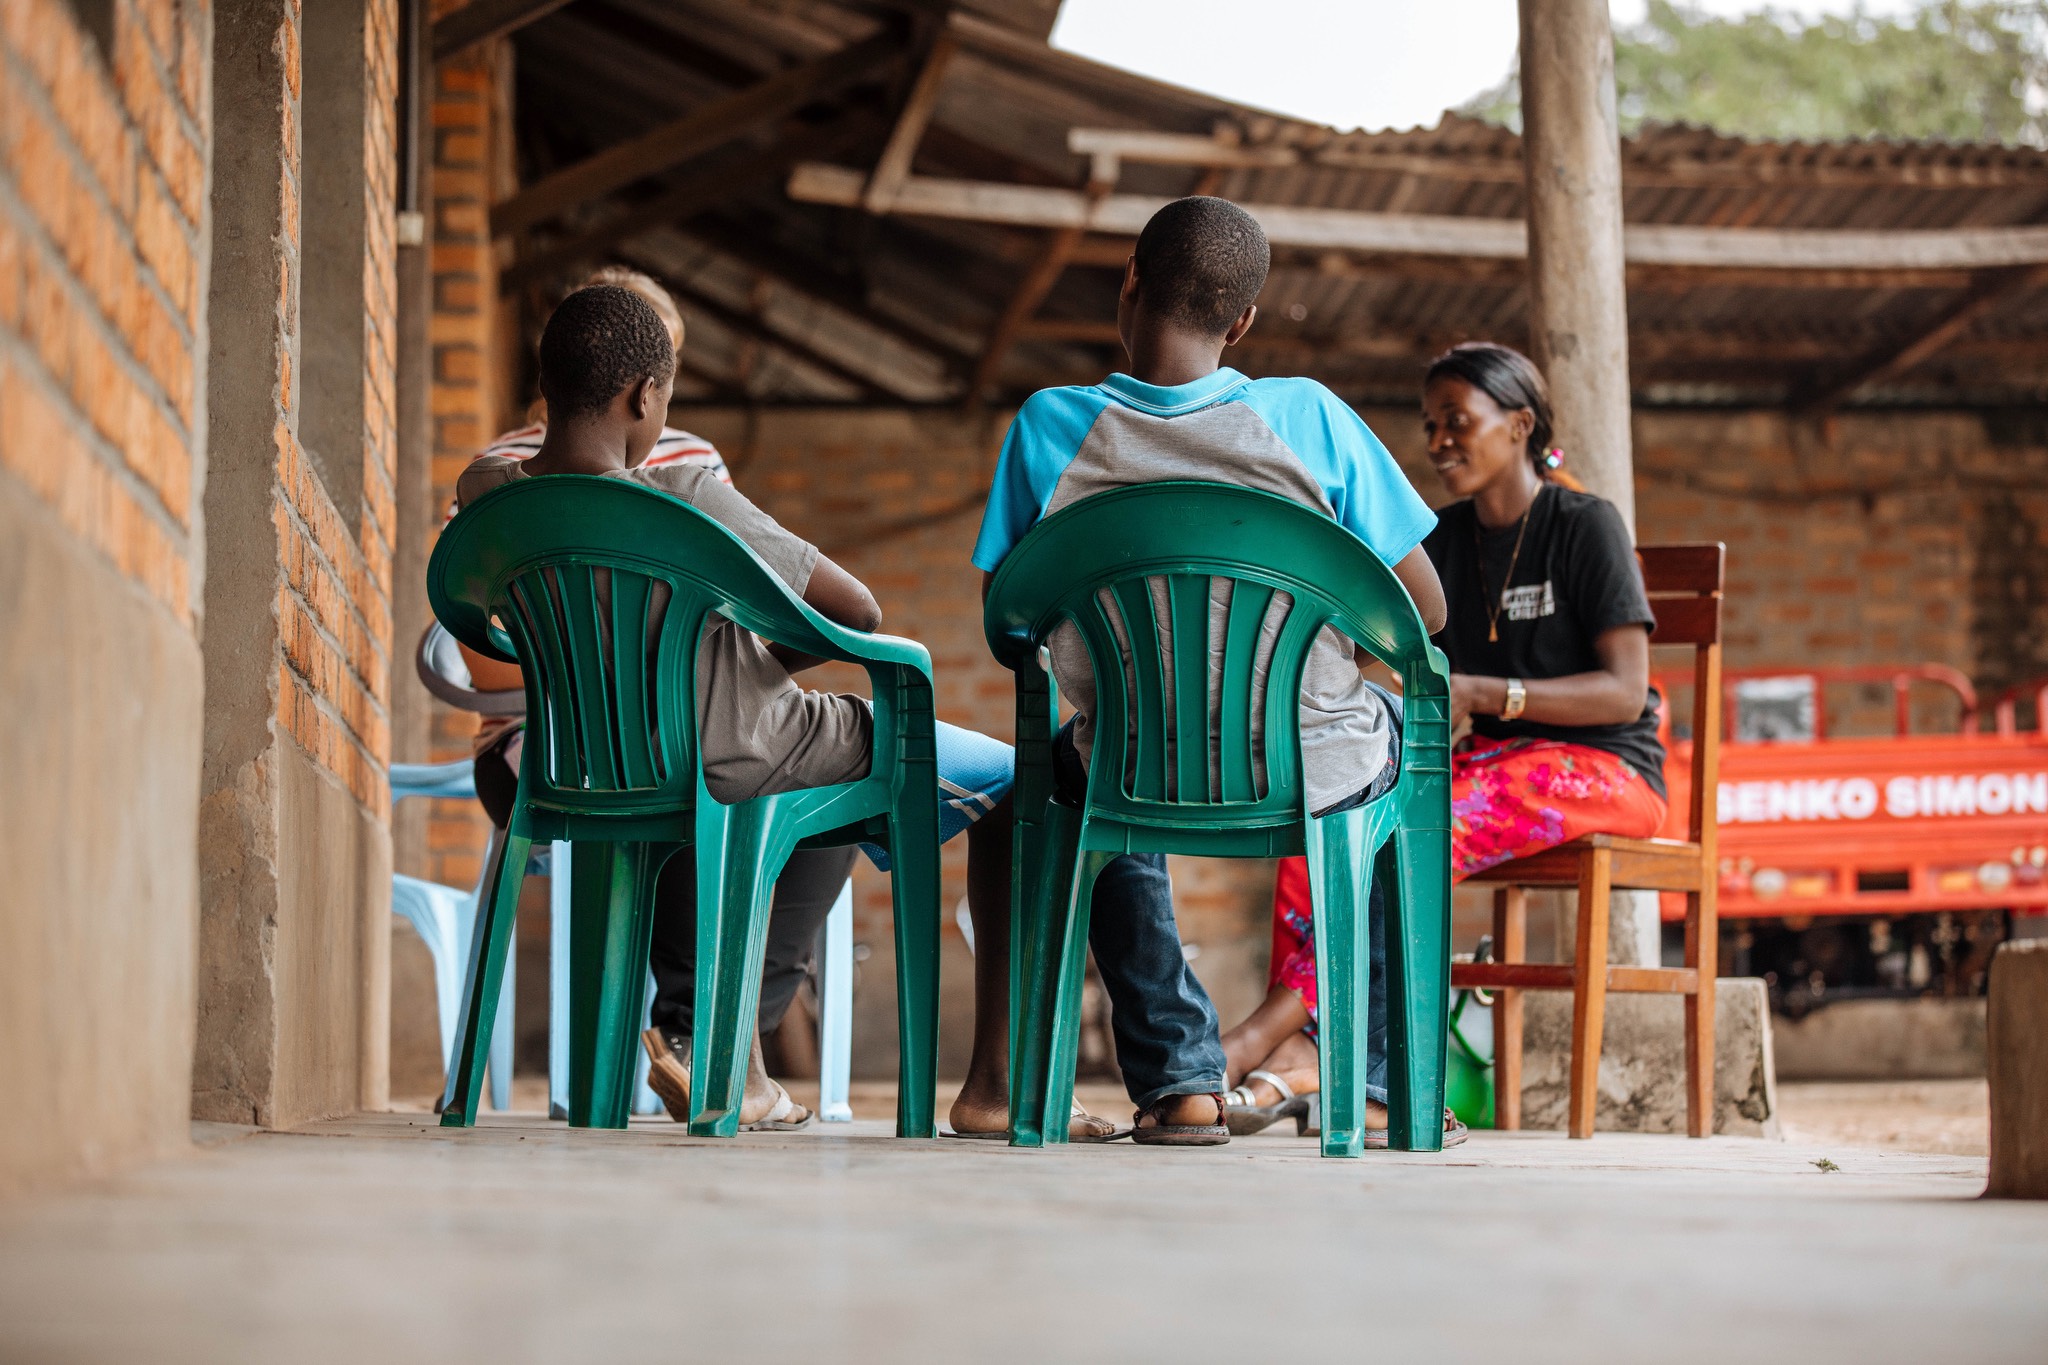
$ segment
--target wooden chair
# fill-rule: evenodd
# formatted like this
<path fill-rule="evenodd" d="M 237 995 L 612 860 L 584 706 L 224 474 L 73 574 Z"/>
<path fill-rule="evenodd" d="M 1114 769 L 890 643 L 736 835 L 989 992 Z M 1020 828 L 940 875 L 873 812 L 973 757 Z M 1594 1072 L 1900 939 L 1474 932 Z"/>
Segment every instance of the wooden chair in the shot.
<path fill-rule="evenodd" d="M 1574 996 L 1568 1129 L 1572 1138 L 1590 1138 L 1594 1128 L 1605 997 L 1608 991 L 1683 994 L 1689 1135 L 1708 1137 L 1714 1121 L 1714 1017 L 1718 938 L 1715 802 L 1721 725 L 1720 626 L 1725 546 L 1708 543 L 1641 547 L 1639 556 L 1657 627 L 1652 641 L 1659 646 L 1692 646 L 1695 652 L 1690 803 L 1687 841 L 1594 835 L 1472 875 L 1470 881 L 1495 885 L 1493 919 L 1494 962 L 1453 965 L 1453 987 L 1494 990 L 1496 1128 L 1520 1128 L 1523 990 L 1571 990 Z M 1684 892 L 1687 898 L 1684 966 L 1676 969 L 1608 964 L 1610 893 L 1622 889 Z M 1577 945 L 1571 964 L 1534 964 L 1523 961 L 1526 948 L 1526 887 L 1577 887 Z"/>

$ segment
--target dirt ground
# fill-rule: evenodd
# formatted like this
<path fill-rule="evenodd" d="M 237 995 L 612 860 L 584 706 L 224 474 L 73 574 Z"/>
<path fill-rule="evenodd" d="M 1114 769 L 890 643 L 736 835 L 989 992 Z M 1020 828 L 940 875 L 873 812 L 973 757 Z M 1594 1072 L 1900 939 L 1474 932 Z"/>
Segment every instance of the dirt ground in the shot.
<path fill-rule="evenodd" d="M 1781 1083 L 1778 1087 L 1781 1122 L 1786 1141 L 1810 1146 L 1832 1144 L 1868 1149 L 1935 1154 L 1986 1156 L 1988 1139 L 1988 1092 L 1985 1080 Z"/>

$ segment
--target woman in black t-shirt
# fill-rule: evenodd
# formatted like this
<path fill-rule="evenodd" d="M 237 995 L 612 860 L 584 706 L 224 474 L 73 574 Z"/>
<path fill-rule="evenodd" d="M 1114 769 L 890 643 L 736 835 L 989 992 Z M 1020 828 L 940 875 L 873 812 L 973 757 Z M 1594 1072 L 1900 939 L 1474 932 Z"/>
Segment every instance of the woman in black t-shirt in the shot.
<path fill-rule="evenodd" d="M 1542 375 L 1526 357 L 1505 346 L 1474 343 L 1455 347 L 1432 363 L 1424 383 L 1424 426 L 1433 465 L 1456 501 L 1443 509 L 1424 547 L 1443 584 L 1450 620 L 1437 641 L 1449 658 L 1454 725 L 1470 719 L 1472 732 L 1453 753 L 1453 879 L 1593 833 L 1649 838 L 1665 820 L 1666 798 L 1654 698 L 1648 686 L 1651 613 L 1628 529 L 1615 508 L 1563 473 Z M 1223 1037 L 1232 1079 L 1245 1078 L 1231 1098 L 1233 1131 L 1250 1131 L 1316 1087 L 1316 979 L 1309 882 L 1303 859 L 1283 859 L 1277 881 L 1269 995 L 1252 1017 Z M 1384 1103 L 1384 993 L 1374 984 L 1369 1020 L 1368 1094 Z"/>

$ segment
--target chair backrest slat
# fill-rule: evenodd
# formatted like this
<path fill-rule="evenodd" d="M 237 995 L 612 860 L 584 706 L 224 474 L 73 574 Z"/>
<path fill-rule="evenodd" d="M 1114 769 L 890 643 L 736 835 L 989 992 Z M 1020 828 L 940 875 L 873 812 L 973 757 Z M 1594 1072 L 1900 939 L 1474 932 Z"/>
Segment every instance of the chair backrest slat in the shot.
<path fill-rule="evenodd" d="M 1134 692 L 1126 709 L 1134 722 L 1133 751 L 1127 772 L 1130 794 L 1144 800 L 1166 800 L 1166 772 L 1165 679 L 1160 655 L 1158 623 L 1149 582 L 1141 577 L 1118 582 L 1110 590 L 1117 608 L 1129 654 L 1130 684 Z M 1111 685 L 1119 690 L 1125 685 L 1121 679 Z M 1098 698 L 1102 689 L 1098 680 Z"/>
<path fill-rule="evenodd" d="M 1173 723 L 1169 741 L 1174 753 L 1172 798 L 1181 802 L 1210 799 L 1210 640 L 1209 636 L 1211 580 L 1206 576 L 1176 574 L 1165 578 L 1172 626 L 1171 688 Z"/>
<path fill-rule="evenodd" d="M 615 678 L 603 636 L 603 619 L 595 570 L 581 565 L 556 568 L 570 648 L 570 664 L 579 680 L 576 697 L 581 717 L 580 731 L 585 748 L 582 763 L 592 787 L 603 791 L 621 788 Z"/>
<path fill-rule="evenodd" d="M 1654 593 L 1677 594 L 1718 594 L 1723 591 L 1724 547 L 1718 542 L 1640 546 L 1637 552 L 1642 567 L 1647 590 Z"/>
<path fill-rule="evenodd" d="M 657 640 L 651 637 L 647 626 L 652 583 L 642 575 L 615 573 L 610 576 L 609 642 L 619 747 L 619 772 L 621 784 L 630 789 L 654 787 L 661 781 L 655 749 L 650 702 Z"/>
<path fill-rule="evenodd" d="M 1720 638 L 1720 597 L 1653 597 L 1650 601 L 1656 621 L 1655 643 L 1659 645 L 1705 645 L 1718 643 Z"/>
<path fill-rule="evenodd" d="M 1252 743 L 1254 704 L 1264 699 L 1255 695 L 1255 666 L 1266 618 L 1277 592 L 1272 586 L 1238 579 L 1231 584 L 1220 679 L 1221 693 L 1216 731 L 1221 785 L 1219 799 L 1226 803 L 1254 801 L 1263 794 L 1258 782 L 1260 767 Z"/>

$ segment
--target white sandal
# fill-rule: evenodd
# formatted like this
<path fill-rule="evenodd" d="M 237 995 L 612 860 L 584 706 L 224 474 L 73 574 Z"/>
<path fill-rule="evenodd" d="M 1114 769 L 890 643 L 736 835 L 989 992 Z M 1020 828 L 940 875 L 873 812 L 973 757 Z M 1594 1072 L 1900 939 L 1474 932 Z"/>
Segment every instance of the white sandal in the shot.
<path fill-rule="evenodd" d="M 1308 1098 L 1296 1094 L 1283 1078 L 1269 1070 L 1257 1069 L 1246 1074 L 1245 1081 L 1225 1095 L 1225 1124 L 1233 1136 L 1245 1136 L 1257 1133 L 1284 1119 L 1294 1118 L 1298 1128 L 1301 1120 L 1308 1112 Z M 1274 1089 L 1281 1097 L 1274 1104 L 1262 1106 L 1258 1104 L 1248 1082 L 1261 1081 Z"/>
<path fill-rule="evenodd" d="M 777 1099 L 764 1116 L 754 1122 L 741 1124 L 741 1131 L 760 1132 L 792 1131 L 803 1128 L 813 1120 L 812 1112 L 794 1101 L 780 1083 L 771 1078 L 770 1083 L 777 1090 Z"/>

